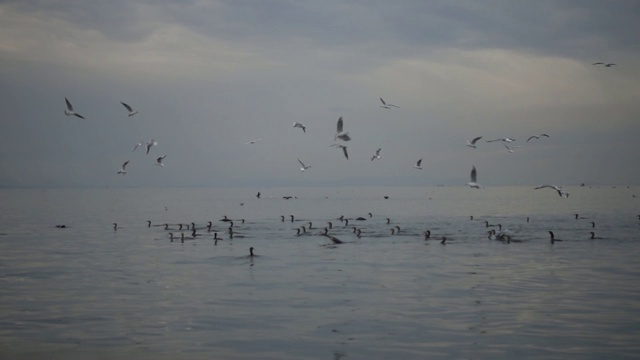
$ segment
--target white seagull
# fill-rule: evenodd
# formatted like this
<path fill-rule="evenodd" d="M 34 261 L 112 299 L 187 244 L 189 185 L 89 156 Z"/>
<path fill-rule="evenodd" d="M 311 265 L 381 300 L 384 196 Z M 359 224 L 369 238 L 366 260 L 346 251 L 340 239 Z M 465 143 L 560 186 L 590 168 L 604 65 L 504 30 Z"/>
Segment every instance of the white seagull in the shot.
<path fill-rule="evenodd" d="M 560 186 L 552 185 L 542 185 L 537 187 L 534 188 L 534 189 L 551 188 L 557 191 L 557 192 L 560 197 L 564 197 L 567 198 L 569 197 L 569 193 L 563 190 L 562 189 Z"/>
<path fill-rule="evenodd" d="M 83 116 L 75 112 L 72 105 L 66 97 L 65 96 L 65 100 L 67 108 L 64 112 L 66 116 L 75 116 L 82 119 L 86 119 Z"/>
<path fill-rule="evenodd" d="M 335 146 L 342 149 L 344 154 L 345 158 L 348 159 L 347 146 L 346 146 L 339 144 L 333 144 L 329 146 Z"/>
<path fill-rule="evenodd" d="M 467 185 L 472 188 L 480 189 L 481 188 L 480 184 L 477 183 L 477 172 L 475 166 L 473 166 L 470 175 L 470 181 Z"/>
<path fill-rule="evenodd" d="M 528 143 L 530 140 L 536 138 L 534 139 L 539 139 L 541 137 L 545 137 L 549 138 L 550 136 L 546 134 L 542 133 L 544 134 L 530 136 L 527 140 Z"/>
<path fill-rule="evenodd" d="M 375 159 L 380 159 L 380 154 L 381 148 L 377 149 L 376 153 L 372 156 L 371 161 L 373 161 Z"/>
<path fill-rule="evenodd" d="M 121 104 L 127 109 L 129 113 L 128 112 L 128 117 L 130 117 L 135 115 L 139 112 L 137 110 L 133 110 L 131 106 L 121 101 Z"/>
<path fill-rule="evenodd" d="M 422 170 L 421 164 L 422 160 L 423 159 L 419 159 L 413 167 L 417 169 Z"/>
<path fill-rule="evenodd" d="M 508 143 L 512 143 L 511 142 L 515 141 L 515 139 L 507 137 L 505 138 L 500 138 L 486 141 L 488 142 L 492 142 L 501 141 Z"/>
<path fill-rule="evenodd" d="M 152 147 L 158 145 L 158 143 L 153 139 L 150 140 L 150 141 L 146 143 L 146 154 L 148 154 L 151 148 Z"/>
<path fill-rule="evenodd" d="M 299 158 L 297 159 L 299 163 L 300 163 L 302 167 L 300 169 L 301 172 L 303 172 L 307 169 L 311 167 L 312 166 L 306 166 Z"/>
<path fill-rule="evenodd" d="M 394 104 L 385 102 L 382 98 L 379 98 L 382 103 L 381 107 L 386 109 L 390 109 L 392 107 L 398 108 L 400 107 Z"/>
<path fill-rule="evenodd" d="M 302 124 L 298 122 L 294 122 L 293 125 L 293 127 L 297 127 L 302 129 L 305 134 L 306 132 L 306 126 L 305 126 Z"/>
<path fill-rule="evenodd" d="M 476 142 L 482 138 L 482 136 L 481 136 L 475 138 L 470 141 L 467 141 L 467 146 L 469 147 L 476 148 Z"/>
<path fill-rule="evenodd" d="M 122 165 L 121 169 L 116 173 L 119 174 L 124 174 L 122 175 L 126 174 L 126 169 L 125 169 L 127 165 L 129 162 L 129 160 L 125 161 Z"/>
<path fill-rule="evenodd" d="M 347 141 L 351 140 L 351 139 L 348 132 L 344 132 L 343 129 L 343 118 L 342 116 L 338 119 L 337 126 L 337 131 L 334 140 L 341 139 L 339 140 Z"/>
<path fill-rule="evenodd" d="M 156 161 L 155 165 L 157 165 L 163 167 L 164 167 L 164 164 L 162 162 L 167 155 L 163 155 L 165 156 L 161 156 L 156 159 Z"/>

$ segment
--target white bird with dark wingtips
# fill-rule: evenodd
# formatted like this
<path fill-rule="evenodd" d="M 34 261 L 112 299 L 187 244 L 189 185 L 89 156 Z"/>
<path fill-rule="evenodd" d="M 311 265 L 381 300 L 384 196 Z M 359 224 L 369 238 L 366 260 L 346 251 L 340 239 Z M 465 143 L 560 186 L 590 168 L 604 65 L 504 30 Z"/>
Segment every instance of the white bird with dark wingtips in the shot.
<path fill-rule="evenodd" d="M 155 166 L 156 165 L 163 167 L 164 167 L 164 165 L 162 161 L 163 161 L 165 157 L 166 158 L 167 155 L 163 155 L 165 156 L 158 157 L 156 160 Z"/>
<path fill-rule="evenodd" d="M 348 160 L 347 146 L 346 146 L 339 144 L 333 144 L 329 146 L 335 146 L 342 149 L 345 157 Z"/>
<path fill-rule="evenodd" d="M 72 105 L 69 100 L 65 97 L 65 100 L 67 108 L 64 112 L 66 116 L 75 116 L 82 119 L 86 119 L 83 116 L 75 112 Z"/>
<path fill-rule="evenodd" d="M 536 138 L 534 139 L 539 139 L 541 137 L 545 137 L 549 138 L 550 136 L 546 134 L 542 133 L 544 134 L 530 136 L 527 140 L 528 143 L 530 140 Z"/>
<path fill-rule="evenodd" d="M 298 122 L 294 122 L 293 125 L 293 127 L 297 127 L 302 129 L 305 134 L 306 132 L 306 126 L 305 126 L 302 124 Z"/>
<path fill-rule="evenodd" d="M 467 141 L 467 146 L 469 147 L 476 148 L 476 142 L 482 138 L 482 136 L 481 136 L 475 138 L 470 141 Z"/>
<path fill-rule="evenodd" d="M 379 98 L 382 103 L 381 107 L 387 109 L 391 109 L 391 107 L 399 108 L 400 107 L 394 104 L 385 102 L 382 98 Z"/>
<path fill-rule="evenodd" d="M 306 166 L 299 158 L 297 159 L 299 163 L 300 163 L 302 167 L 300 169 L 301 172 L 303 172 L 307 169 L 311 167 L 312 166 Z"/>
<path fill-rule="evenodd" d="M 507 143 L 511 143 L 511 142 L 515 141 L 515 139 L 507 137 L 505 138 L 499 138 L 491 140 L 486 141 L 489 142 L 493 142 L 502 141 Z"/>
<path fill-rule="evenodd" d="M 128 111 L 128 117 L 130 117 L 135 115 L 139 112 L 137 110 L 133 110 L 131 106 L 121 101 L 121 103 Z"/>
<path fill-rule="evenodd" d="M 481 185 L 477 183 L 477 171 L 475 167 L 476 166 L 473 166 L 470 175 L 470 181 L 467 185 L 472 188 L 480 189 L 481 187 Z"/>
<path fill-rule="evenodd" d="M 422 170 L 421 164 L 422 160 L 423 159 L 419 159 L 413 167 L 417 169 Z"/>
<path fill-rule="evenodd" d="M 563 190 L 562 191 L 562 187 L 554 185 L 542 185 L 534 188 L 535 189 L 551 188 L 555 190 L 556 190 L 559 196 L 562 197 L 568 198 L 569 197 L 569 193 Z"/>
<path fill-rule="evenodd" d="M 380 147 L 379 149 L 377 149 L 376 153 L 372 156 L 371 161 L 373 161 L 375 159 L 380 159 L 381 157 L 380 155 L 381 149 Z"/>
<path fill-rule="evenodd" d="M 343 129 L 344 122 L 343 121 L 343 117 L 341 116 L 338 121 L 337 124 L 337 131 L 334 140 L 341 139 L 339 140 L 347 141 L 351 140 L 351 139 L 348 132 L 344 132 Z"/>
<path fill-rule="evenodd" d="M 129 160 L 125 161 L 122 165 L 121 169 L 116 173 L 118 174 L 122 174 L 122 175 L 126 174 L 126 169 L 125 169 L 127 165 L 129 162 Z"/>
<path fill-rule="evenodd" d="M 151 148 L 152 147 L 158 145 L 158 143 L 153 139 L 150 140 L 150 141 L 146 143 L 146 154 L 148 154 Z"/>

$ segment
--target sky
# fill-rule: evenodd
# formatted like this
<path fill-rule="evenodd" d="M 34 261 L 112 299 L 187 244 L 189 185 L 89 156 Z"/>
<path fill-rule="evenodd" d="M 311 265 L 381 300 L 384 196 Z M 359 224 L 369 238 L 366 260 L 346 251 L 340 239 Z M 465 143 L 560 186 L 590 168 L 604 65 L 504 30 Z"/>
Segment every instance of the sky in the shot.
<path fill-rule="evenodd" d="M 384 1 L 284 0 L 172 1 L 23 0 L 0 2 L 0 187 L 139 187 L 238 186 L 259 188 L 289 186 L 466 185 L 472 165 L 478 169 L 478 182 L 485 186 L 554 184 L 633 185 L 640 179 L 640 45 L 640 3 L 636 1 L 475 1 Z M 338 143 L 348 146 L 349 160 L 333 145 L 337 120 L 341 115 L 352 140 Z M 65 116 L 65 96 L 86 119 Z M 136 143 L 152 139 L 159 143 L 147 155 L 142 148 L 132 151 Z M 505 137 L 515 138 L 512 154 L 501 143 L 485 141 Z M 130 118 L 120 101 L 127 103 L 140 112 Z M 381 108 L 380 97 L 401 107 L 388 109 Z M 482 135 L 475 149 L 466 146 L 467 141 Z M 129 160 L 125 175 L 116 174 L 123 162 Z M 543 133 L 551 137 L 526 141 L 529 136 Z M 297 158 L 312 167 L 301 173 Z M 292 126 L 295 121 L 306 125 L 306 132 Z M 165 167 L 153 164 L 163 154 Z M 378 147 L 382 158 L 370 161 Z M 422 171 L 412 167 L 422 158 Z M 593 62 L 617 63 L 608 68 Z"/>

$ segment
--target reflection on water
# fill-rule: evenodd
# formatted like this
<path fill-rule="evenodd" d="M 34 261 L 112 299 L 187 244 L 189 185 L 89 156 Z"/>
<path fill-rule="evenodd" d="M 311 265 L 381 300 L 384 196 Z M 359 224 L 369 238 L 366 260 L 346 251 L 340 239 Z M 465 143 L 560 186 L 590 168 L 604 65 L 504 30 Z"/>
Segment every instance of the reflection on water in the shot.
<path fill-rule="evenodd" d="M 164 189 L 0 190 L 0 325 L 0 358 L 150 358 L 309 359 L 434 358 L 505 359 L 522 358 L 635 358 L 640 351 L 640 288 L 635 285 L 640 274 L 640 266 L 637 260 L 640 204 L 631 195 L 635 189 L 569 189 L 569 200 L 527 188 L 490 188 L 478 190 L 463 188 L 307 188 L 264 190 L 262 200 L 246 189 Z M 197 239 L 171 242 L 163 226 L 146 226 L 146 219 L 157 225 L 195 222 L 199 227 Z M 517 242 L 508 243 L 488 239 L 484 221 L 501 225 Z M 319 235 L 331 220 L 330 234 L 345 242 L 338 245 Z M 224 240 L 216 242 L 204 226 L 210 219 Z M 218 221 L 225 215 L 235 220 L 231 239 L 227 223 Z M 550 244 L 547 230 L 566 241 Z M 351 219 L 348 226 L 336 219 L 341 215 Z M 589 231 L 594 231 L 602 239 L 589 240 Z M 432 239 L 424 241 L 423 231 L 432 231 Z M 359 239 L 353 231 L 353 225 L 363 231 Z M 296 237 L 296 230 L 304 225 L 306 232 Z M 249 257 L 249 247 L 254 247 L 257 257 Z M 393 226 L 402 230 L 391 236 Z M 437 239 L 447 236 L 446 246 Z M 285 201 L 284 195 L 298 196 Z M 299 220 L 290 222 L 289 213 Z"/>

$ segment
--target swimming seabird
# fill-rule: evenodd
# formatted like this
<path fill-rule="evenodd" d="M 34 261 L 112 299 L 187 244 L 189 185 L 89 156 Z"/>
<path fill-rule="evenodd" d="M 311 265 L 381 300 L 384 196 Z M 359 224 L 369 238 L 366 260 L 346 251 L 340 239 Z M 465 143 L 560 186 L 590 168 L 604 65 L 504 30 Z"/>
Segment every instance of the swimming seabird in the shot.
<path fill-rule="evenodd" d="M 344 125 L 342 116 L 340 116 L 337 123 L 337 130 L 334 139 L 335 140 L 339 139 L 345 141 L 350 141 L 351 139 L 348 132 L 344 132 L 343 129 L 343 125 Z"/>
<path fill-rule="evenodd" d="M 477 171 L 474 165 L 472 168 L 470 175 L 470 181 L 467 185 L 472 188 L 480 189 L 481 187 L 481 185 L 477 183 Z"/>
<path fill-rule="evenodd" d="M 134 115 L 138 113 L 138 111 L 137 110 L 133 110 L 131 106 L 121 101 L 121 104 L 127 109 L 129 113 L 128 112 L 128 117 L 134 116 Z"/>
<path fill-rule="evenodd" d="M 164 167 L 164 164 L 162 162 L 164 158 L 166 158 L 167 155 L 165 155 L 158 157 L 156 160 L 155 166 L 156 165 Z"/>
<path fill-rule="evenodd" d="M 72 105 L 66 97 L 65 96 L 66 107 L 67 105 L 67 110 L 64 111 L 65 115 L 70 116 L 75 116 L 82 119 L 86 119 L 83 116 L 75 112 Z"/>
<path fill-rule="evenodd" d="M 151 148 L 152 147 L 158 145 L 158 143 L 153 139 L 150 140 L 150 141 L 146 143 L 146 154 L 148 154 Z"/>
<path fill-rule="evenodd" d="M 113 230 L 117 230 L 118 226 L 117 223 L 114 222 L 113 225 Z"/>
<path fill-rule="evenodd" d="M 422 159 L 423 158 L 419 159 L 413 167 L 417 169 L 422 170 L 421 164 L 422 160 Z"/>
<path fill-rule="evenodd" d="M 376 153 L 372 156 L 371 161 L 373 161 L 375 159 L 380 159 L 380 154 L 381 148 L 380 148 L 376 150 Z"/>
<path fill-rule="evenodd" d="M 382 98 L 379 98 L 382 104 L 381 107 L 386 109 L 390 109 L 392 107 L 398 108 L 400 107 L 394 104 L 385 102 Z"/>
<path fill-rule="evenodd" d="M 333 144 L 329 146 L 335 146 L 342 149 L 345 157 L 347 160 L 348 158 L 347 146 L 340 144 Z"/>
<path fill-rule="evenodd" d="M 306 126 L 305 126 L 302 124 L 298 122 L 294 122 L 293 125 L 293 127 L 297 127 L 302 129 L 305 134 L 306 132 Z"/>
<path fill-rule="evenodd" d="M 476 148 L 476 142 L 482 138 L 482 136 L 481 136 L 475 138 L 470 141 L 467 141 L 467 146 L 469 147 Z"/>
<path fill-rule="evenodd" d="M 431 232 L 430 230 L 426 230 L 424 233 L 424 240 L 428 240 L 430 238 Z"/>
<path fill-rule="evenodd" d="M 554 233 L 552 231 L 548 231 L 548 232 L 550 236 L 550 240 L 551 244 L 554 244 L 554 242 L 559 241 L 564 241 L 561 239 L 556 239 Z"/>
<path fill-rule="evenodd" d="M 307 169 L 311 167 L 312 166 L 306 166 L 299 158 L 297 159 L 299 163 L 300 163 L 302 167 L 300 169 L 301 172 L 303 172 Z"/>
<path fill-rule="evenodd" d="M 253 251 L 254 248 L 252 247 L 250 247 L 250 253 L 249 257 L 255 257 L 258 256 L 254 254 Z"/>
<path fill-rule="evenodd" d="M 545 137 L 549 138 L 550 136 L 546 134 L 542 133 L 544 134 L 530 136 L 527 140 L 528 143 L 530 140 L 536 138 L 534 139 L 539 139 L 541 137 Z"/>
<path fill-rule="evenodd" d="M 122 175 L 126 174 L 126 169 L 125 169 L 127 165 L 129 162 L 129 160 L 125 161 L 122 165 L 121 169 L 116 173 L 119 174 L 124 174 Z"/>

